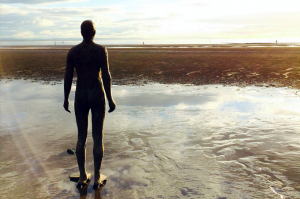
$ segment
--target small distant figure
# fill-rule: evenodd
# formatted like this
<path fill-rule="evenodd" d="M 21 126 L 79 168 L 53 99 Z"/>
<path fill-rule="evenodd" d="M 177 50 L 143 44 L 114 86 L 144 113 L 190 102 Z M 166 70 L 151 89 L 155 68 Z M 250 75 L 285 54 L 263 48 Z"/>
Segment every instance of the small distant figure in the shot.
<path fill-rule="evenodd" d="M 64 102 L 63 106 L 66 111 L 70 113 L 69 106 L 69 96 L 72 84 L 74 67 L 76 69 L 77 75 L 76 91 L 74 104 L 76 120 L 78 129 L 78 139 L 76 149 L 77 160 L 80 173 L 77 187 L 85 186 L 89 182 L 90 174 L 88 175 L 86 171 L 86 167 L 85 163 L 86 159 L 86 143 L 88 128 L 88 118 L 89 112 L 91 109 L 92 117 L 92 134 L 94 143 L 93 147 L 94 165 L 94 189 L 98 189 L 101 184 L 101 178 L 100 171 L 104 152 L 103 137 L 103 129 L 105 114 L 105 93 L 110 107 L 108 112 L 112 112 L 115 110 L 116 106 L 111 93 L 111 78 L 108 61 L 108 53 L 106 48 L 93 42 L 96 30 L 92 21 L 88 20 L 81 23 L 81 33 L 83 37 L 83 41 L 79 44 L 70 49 L 67 58 L 66 70 L 64 80 Z"/>
<path fill-rule="evenodd" d="M 277 45 L 277 41 L 276 39 L 276 43 Z"/>
<path fill-rule="evenodd" d="M 144 46 L 144 41 L 143 44 Z"/>

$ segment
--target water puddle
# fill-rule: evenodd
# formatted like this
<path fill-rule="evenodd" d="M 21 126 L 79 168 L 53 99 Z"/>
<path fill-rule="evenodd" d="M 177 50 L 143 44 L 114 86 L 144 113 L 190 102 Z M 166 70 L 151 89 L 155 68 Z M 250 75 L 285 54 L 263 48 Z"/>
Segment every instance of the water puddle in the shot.
<path fill-rule="evenodd" d="M 150 84 L 143 86 L 112 86 L 117 108 L 115 112 L 106 115 L 104 132 L 105 152 L 102 170 L 109 180 L 101 192 L 102 198 L 255 198 L 299 198 L 299 170 L 300 164 L 298 160 L 300 149 L 300 112 L 298 90 L 284 88 L 246 87 L 226 87 L 219 85 L 200 86 Z M 68 175 L 78 170 L 75 156 L 66 154 L 66 149 L 75 147 L 77 132 L 73 107 L 75 86 L 71 90 L 70 101 L 72 114 L 65 112 L 62 106 L 63 100 L 63 84 L 47 85 L 19 80 L 10 81 L 2 80 L 0 84 L 0 154 L 1 196 L 9 198 L 64 198 L 81 196 L 74 184 L 68 180 Z M 90 124 L 87 146 L 87 170 L 93 173 L 92 141 Z M 93 182 L 87 188 L 87 198 L 94 198 L 95 194 L 92 188 Z"/>

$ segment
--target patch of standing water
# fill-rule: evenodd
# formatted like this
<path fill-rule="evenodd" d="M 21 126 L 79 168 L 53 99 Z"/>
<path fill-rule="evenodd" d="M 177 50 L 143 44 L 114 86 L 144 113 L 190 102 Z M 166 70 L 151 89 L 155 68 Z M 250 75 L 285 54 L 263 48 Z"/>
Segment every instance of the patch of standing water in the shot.
<path fill-rule="evenodd" d="M 112 86 L 113 95 L 117 104 L 117 111 L 106 115 L 104 131 L 105 155 L 101 172 L 108 176 L 108 181 L 102 191 L 102 198 L 144 198 L 148 197 L 187 198 L 298 198 L 300 187 L 298 158 L 300 153 L 299 134 L 300 109 L 298 91 L 286 88 L 224 87 L 219 85 L 197 86 L 150 84 L 143 86 Z M 70 114 L 63 110 L 63 85 L 45 85 L 19 80 L 7 82 L 3 79 L 0 83 L 0 137 L 1 141 L 0 174 L 4 180 L 0 185 L 1 195 L 10 198 L 35 196 L 46 198 L 80 196 L 73 182 L 68 181 L 68 174 L 77 171 L 76 157 L 66 154 L 66 149 L 75 147 L 77 134 L 74 111 Z M 87 145 L 87 170 L 93 173 L 92 141 L 90 124 Z M 70 106 L 73 111 L 74 86 L 70 96 Z M 93 198 L 94 194 L 90 185 L 87 198 Z"/>

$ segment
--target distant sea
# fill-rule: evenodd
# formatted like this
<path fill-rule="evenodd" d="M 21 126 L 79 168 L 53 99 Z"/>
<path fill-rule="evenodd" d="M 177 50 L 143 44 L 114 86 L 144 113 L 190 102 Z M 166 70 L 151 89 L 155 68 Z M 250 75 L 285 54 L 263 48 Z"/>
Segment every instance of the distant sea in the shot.
<path fill-rule="evenodd" d="M 217 44 L 240 43 L 276 43 L 276 40 L 277 39 L 195 39 L 167 40 L 162 39 L 158 40 L 136 39 L 132 40 L 122 39 L 97 39 L 96 37 L 95 42 L 104 45 L 139 45 L 146 44 L 144 45 L 167 44 Z M 37 40 L 29 39 L 25 40 L 17 39 L 0 39 L 0 46 L 25 46 L 32 45 L 36 46 L 43 45 L 75 45 L 81 42 L 83 39 L 53 39 Z M 285 39 L 283 38 L 277 40 L 277 42 L 282 44 L 295 43 L 300 43 L 300 38 Z"/>

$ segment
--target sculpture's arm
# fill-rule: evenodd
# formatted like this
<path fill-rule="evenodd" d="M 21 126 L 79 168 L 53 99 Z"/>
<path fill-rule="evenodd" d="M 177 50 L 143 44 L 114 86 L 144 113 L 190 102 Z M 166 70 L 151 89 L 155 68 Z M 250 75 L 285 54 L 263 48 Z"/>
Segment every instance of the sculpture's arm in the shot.
<path fill-rule="evenodd" d="M 74 65 L 73 67 L 72 61 L 70 57 L 70 51 L 67 57 L 66 69 L 64 79 L 64 102 L 63 106 L 67 112 L 72 112 L 69 109 L 69 96 L 71 89 L 73 77 Z"/>
<path fill-rule="evenodd" d="M 109 105 L 110 108 L 108 112 L 113 112 L 115 109 L 116 105 L 113 99 L 111 91 L 111 77 L 109 69 L 108 54 L 107 50 L 105 48 L 105 59 L 102 60 L 105 60 L 103 64 L 102 63 L 101 72 L 102 78 L 104 86 L 104 88 Z"/>

